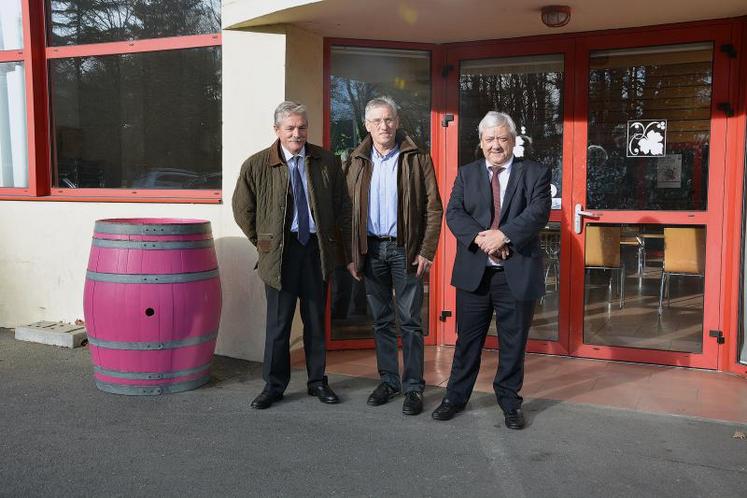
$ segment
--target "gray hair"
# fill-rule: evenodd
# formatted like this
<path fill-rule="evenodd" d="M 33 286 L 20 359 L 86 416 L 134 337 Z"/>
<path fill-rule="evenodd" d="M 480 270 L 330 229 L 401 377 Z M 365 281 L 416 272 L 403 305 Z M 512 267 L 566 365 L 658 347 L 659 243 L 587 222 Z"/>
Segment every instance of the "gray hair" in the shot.
<path fill-rule="evenodd" d="M 274 112 L 274 122 L 275 126 L 279 126 L 281 121 L 290 115 L 300 115 L 304 117 L 304 119 L 308 120 L 307 115 L 307 109 L 305 105 L 292 101 L 284 101 L 278 105 Z"/>
<path fill-rule="evenodd" d="M 481 139 L 484 131 L 489 128 L 502 127 L 506 127 L 510 134 L 516 139 L 517 131 L 515 123 L 509 115 L 503 112 L 489 111 L 480 122 L 478 126 L 479 138 Z"/>
<path fill-rule="evenodd" d="M 392 98 L 388 96 L 381 96 L 370 100 L 366 105 L 365 110 L 365 119 L 367 119 L 371 111 L 376 108 L 387 106 L 393 111 L 394 117 L 398 117 L 398 106 Z"/>

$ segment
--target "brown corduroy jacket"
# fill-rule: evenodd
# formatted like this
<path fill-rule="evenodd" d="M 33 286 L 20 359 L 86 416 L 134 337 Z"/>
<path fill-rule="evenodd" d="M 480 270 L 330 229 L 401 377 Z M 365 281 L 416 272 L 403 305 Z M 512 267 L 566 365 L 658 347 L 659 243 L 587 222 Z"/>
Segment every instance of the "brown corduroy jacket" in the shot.
<path fill-rule="evenodd" d="M 277 141 L 269 147 L 255 154 L 243 163 L 232 199 L 234 218 L 239 226 L 258 251 L 257 267 L 260 278 L 268 285 L 277 289 L 281 289 L 281 268 L 285 238 L 290 232 L 290 218 L 287 211 L 292 208 L 292 197 L 289 193 L 289 168 L 280 150 L 280 145 Z M 313 144 L 305 143 L 306 170 L 310 208 L 316 225 L 323 278 L 327 281 L 334 269 L 338 243 L 338 236 L 342 236 L 342 247 L 346 257 L 350 255 L 350 235 L 351 218 L 350 203 L 339 159 L 331 153 Z"/>
<path fill-rule="evenodd" d="M 405 248 L 409 272 L 417 271 L 417 266 L 412 265 L 418 254 L 433 262 L 438 244 L 441 229 L 443 209 L 432 161 L 429 154 L 419 149 L 412 139 L 399 129 L 396 139 L 400 149 L 397 173 L 398 185 L 397 243 Z M 369 134 L 351 154 L 343 166 L 352 203 L 352 261 L 358 271 L 362 271 L 367 251 L 367 231 L 369 198 L 368 198 L 373 165 L 371 155 L 373 144 L 372 139 Z"/>

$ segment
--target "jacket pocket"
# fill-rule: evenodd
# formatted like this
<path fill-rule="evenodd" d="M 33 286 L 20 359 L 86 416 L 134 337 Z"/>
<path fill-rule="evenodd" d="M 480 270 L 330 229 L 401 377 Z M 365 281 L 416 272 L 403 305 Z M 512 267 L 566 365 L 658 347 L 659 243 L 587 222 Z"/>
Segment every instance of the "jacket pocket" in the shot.
<path fill-rule="evenodd" d="M 266 253 L 271 252 L 274 238 L 274 234 L 268 233 L 258 233 L 257 248 L 258 252 L 262 253 Z"/>

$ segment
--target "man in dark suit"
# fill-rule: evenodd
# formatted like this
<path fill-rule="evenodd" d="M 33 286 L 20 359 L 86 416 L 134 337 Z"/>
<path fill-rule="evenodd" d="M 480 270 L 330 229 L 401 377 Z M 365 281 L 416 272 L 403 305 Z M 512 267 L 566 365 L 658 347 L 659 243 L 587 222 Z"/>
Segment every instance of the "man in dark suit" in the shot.
<path fill-rule="evenodd" d="M 448 420 L 464 408 L 472 392 L 480 366 L 481 354 L 492 316 L 495 311 L 500 346 L 499 365 L 494 381 L 494 388 L 498 403 L 503 411 L 506 426 L 511 429 L 522 429 L 525 425 L 519 392 L 523 384 L 525 351 L 536 302 L 544 293 L 543 263 L 538 235 L 549 219 L 551 204 L 550 187 L 551 169 L 535 162 L 514 157 L 513 152 L 517 135 L 515 123 L 507 114 L 490 111 L 479 124 L 480 146 L 485 157 L 459 168 L 446 212 L 447 225 L 457 239 L 457 252 L 451 282 L 457 289 L 456 306 L 458 337 L 446 395 L 432 415 L 435 420 Z"/>
<path fill-rule="evenodd" d="M 263 368 L 264 390 L 250 403 L 254 409 L 265 409 L 281 399 L 290 379 L 291 371 L 289 344 L 292 323 L 298 300 L 303 324 L 303 339 L 308 378 L 307 393 L 328 404 L 338 403 L 339 399 L 327 382 L 324 322 L 327 282 L 334 268 L 337 254 L 337 234 L 341 233 L 346 262 L 350 257 L 351 209 L 344 177 L 339 160 L 331 153 L 307 141 L 308 119 L 305 105 L 286 100 L 275 109 L 274 129 L 277 139 L 271 146 L 251 156 L 242 166 L 232 201 L 235 220 L 258 251 L 257 271 L 265 284 L 267 307 L 266 337 Z"/>

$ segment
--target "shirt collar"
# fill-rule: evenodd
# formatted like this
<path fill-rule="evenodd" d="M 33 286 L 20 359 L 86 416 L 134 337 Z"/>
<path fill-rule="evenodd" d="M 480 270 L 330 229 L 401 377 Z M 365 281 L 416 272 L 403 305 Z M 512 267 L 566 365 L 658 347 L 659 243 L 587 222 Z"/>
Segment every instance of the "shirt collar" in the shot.
<path fill-rule="evenodd" d="M 510 173 L 512 165 L 514 161 L 514 156 L 512 155 L 510 159 L 505 164 L 504 162 L 503 168 L 504 168 L 503 172 L 508 173 Z M 485 166 L 490 173 L 491 170 L 491 166 L 489 162 L 485 158 Z"/>
<path fill-rule="evenodd" d="M 372 150 L 371 155 L 372 153 L 372 159 L 376 159 L 380 161 L 386 160 L 392 157 L 400 151 L 400 147 L 398 143 L 396 143 L 394 148 L 387 153 L 387 154 L 382 156 L 376 149 L 373 145 L 371 149 Z"/>
<path fill-rule="evenodd" d="M 305 145 L 304 145 L 299 153 L 295 155 L 291 153 L 281 144 L 281 149 L 283 153 L 285 159 L 287 164 L 290 160 L 290 159 L 296 156 L 300 157 L 302 159 L 306 158 L 305 157 Z"/>

